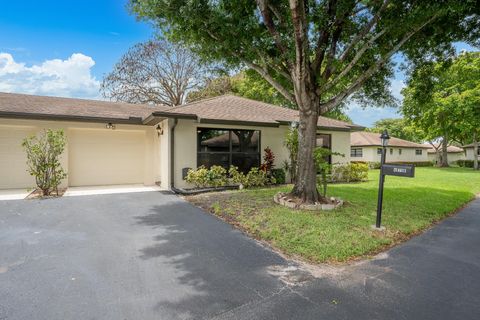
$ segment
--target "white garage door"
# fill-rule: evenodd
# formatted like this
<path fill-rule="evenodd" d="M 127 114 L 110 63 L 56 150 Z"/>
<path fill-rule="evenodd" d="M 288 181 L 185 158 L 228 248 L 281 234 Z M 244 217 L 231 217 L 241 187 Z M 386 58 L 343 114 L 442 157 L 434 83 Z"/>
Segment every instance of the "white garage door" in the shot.
<path fill-rule="evenodd" d="M 145 150 L 145 131 L 99 130 L 73 129 L 69 131 L 69 186 L 76 186 L 110 185 L 119 184 L 136 184 L 144 182 Z"/>
<path fill-rule="evenodd" d="M 21 144 L 24 138 L 34 133 L 33 127 L 0 126 L 0 189 L 30 188 L 35 186 L 34 179 L 27 171 L 26 160 L 26 156 Z"/>

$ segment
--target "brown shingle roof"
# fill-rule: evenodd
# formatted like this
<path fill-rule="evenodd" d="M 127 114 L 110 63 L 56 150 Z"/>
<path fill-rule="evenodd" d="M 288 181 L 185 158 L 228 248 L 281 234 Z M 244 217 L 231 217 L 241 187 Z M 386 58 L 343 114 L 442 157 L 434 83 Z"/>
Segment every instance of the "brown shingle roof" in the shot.
<path fill-rule="evenodd" d="M 448 146 L 447 148 L 447 152 L 450 153 L 461 153 L 465 151 L 462 148 L 454 146 Z M 426 145 L 430 148 L 426 151 L 429 153 L 436 153 L 436 152 L 435 148 L 430 145 Z M 434 144 L 436 148 L 437 146 L 438 148 L 438 144 Z"/>
<path fill-rule="evenodd" d="M 87 120 L 92 121 L 105 121 L 109 120 L 117 122 L 141 123 L 148 118 L 145 123 L 150 124 L 154 122 L 150 121 L 152 115 L 159 118 L 178 117 L 184 117 L 198 119 L 202 122 L 217 121 L 270 125 L 277 126 L 281 123 L 289 123 L 293 121 L 298 121 L 298 111 L 232 95 L 227 95 L 203 100 L 176 107 L 157 106 L 79 99 L 30 95 L 10 93 L 0 93 L 0 116 L 33 119 Z M 319 116 L 318 127 L 335 130 L 360 130 L 362 127 L 337 120 Z"/>
<path fill-rule="evenodd" d="M 298 121 L 298 111 L 258 101 L 232 95 L 225 95 L 217 97 L 203 100 L 172 108 L 168 111 L 180 114 L 187 114 L 196 115 L 198 118 L 206 120 L 248 122 L 270 124 L 276 124 L 286 122 Z M 342 130 L 361 129 L 362 127 L 337 120 L 319 116 L 318 127 Z"/>
<path fill-rule="evenodd" d="M 10 93 L 0 93 L 0 115 L 8 116 L 9 115 L 20 117 L 29 118 L 33 117 L 52 118 L 78 119 L 87 118 L 93 119 L 97 118 L 126 121 L 135 119 L 139 122 L 149 116 L 152 112 L 157 111 L 168 110 L 168 107 L 144 105 L 92 100 L 78 99 L 31 95 Z"/>
<path fill-rule="evenodd" d="M 381 146 L 381 141 L 379 133 L 374 133 L 362 131 L 357 132 L 351 132 L 351 146 Z M 419 148 L 428 149 L 429 146 L 393 137 L 390 137 L 388 146 L 410 148 Z"/>

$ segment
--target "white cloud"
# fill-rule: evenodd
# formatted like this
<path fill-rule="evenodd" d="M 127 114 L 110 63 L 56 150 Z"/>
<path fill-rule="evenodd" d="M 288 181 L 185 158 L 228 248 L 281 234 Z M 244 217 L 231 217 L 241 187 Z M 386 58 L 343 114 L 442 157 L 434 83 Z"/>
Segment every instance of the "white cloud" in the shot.
<path fill-rule="evenodd" d="M 28 66 L 24 63 L 20 62 L 16 62 L 10 53 L 0 53 L 0 91 L 5 92 L 26 93 L 31 94 L 70 97 L 100 99 L 99 91 L 100 83 L 91 73 L 91 68 L 95 65 L 95 61 L 90 57 L 80 53 L 75 53 L 65 60 L 57 59 L 47 60 L 40 64 Z"/>

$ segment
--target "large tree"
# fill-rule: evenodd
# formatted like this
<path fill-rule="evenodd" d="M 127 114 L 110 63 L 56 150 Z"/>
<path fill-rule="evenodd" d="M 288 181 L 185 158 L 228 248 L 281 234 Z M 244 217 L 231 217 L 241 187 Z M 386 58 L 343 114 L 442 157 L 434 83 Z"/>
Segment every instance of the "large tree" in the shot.
<path fill-rule="evenodd" d="M 321 200 L 316 187 L 315 165 L 313 155 L 315 147 L 318 116 L 334 109 L 349 97 L 381 105 L 393 102 L 389 89 L 389 80 L 393 74 L 392 56 L 401 51 L 408 60 L 415 64 L 450 51 L 452 41 L 477 41 L 479 28 L 477 0 L 444 0 L 440 1 L 396 0 L 283 0 L 220 0 L 216 1 L 198 0 L 130 0 L 132 9 L 138 16 L 155 21 L 164 34 L 174 41 L 182 41 L 192 45 L 202 57 L 236 67 L 245 66 L 256 71 L 289 101 L 297 105 L 299 112 L 299 151 L 297 179 L 291 194 L 306 202 L 316 202 Z"/>
<path fill-rule="evenodd" d="M 436 147 L 440 166 L 448 166 L 448 155 L 447 148 L 454 140 L 463 144 L 477 141 L 480 130 L 480 52 L 466 52 L 448 61 L 437 62 L 433 61 L 414 70 L 408 82 L 408 86 L 402 91 L 404 97 L 402 112 L 408 120 L 411 125 L 421 129 L 426 140 L 440 142 Z"/>
<path fill-rule="evenodd" d="M 409 125 L 405 119 L 401 118 L 386 118 L 378 120 L 374 123 L 373 127 L 367 129 L 367 131 L 372 132 L 380 133 L 384 130 L 387 130 L 389 134 L 394 137 L 415 142 L 420 143 L 424 142 L 423 133 L 419 128 Z"/>
<path fill-rule="evenodd" d="M 125 53 L 110 73 L 105 76 L 101 85 L 101 91 L 103 96 L 112 100 L 133 103 L 158 104 L 170 106 L 176 106 L 184 103 L 188 91 L 197 88 L 202 82 L 205 76 L 205 69 L 197 56 L 184 46 L 163 40 L 151 40 L 134 46 Z"/>

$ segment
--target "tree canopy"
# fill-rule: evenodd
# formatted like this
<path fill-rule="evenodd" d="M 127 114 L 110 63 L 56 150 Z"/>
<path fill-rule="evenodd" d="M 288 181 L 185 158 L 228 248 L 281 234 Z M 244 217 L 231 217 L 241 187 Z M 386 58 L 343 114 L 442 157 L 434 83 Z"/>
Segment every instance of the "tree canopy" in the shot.
<path fill-rule="evenodd" d="M 389 105 L 392 101 L 389 85 L 393 72 L 392 56 L 400 52 L 411 65 L 420 65 L 424 62 L 451 54 L 453 41 L 462 41 L 477 44 L 479 40 L 480 22 L 478 16 L 480 9 L 476 0 L 445 0 L 439 1 L 395 0 L 292 0 L 286 1 L 252 0 L 187 0 L 130 0 L 131 9 L 140 17 L 154 21 L 164 34 L 170 39 L 188 44 L 205 60 L 220 62 L 233 67 L 247 67 L 255 71 L 273 86 L 285 99 L 297 105 L 299 112 L 299 153 L 297 174 L 298 178 L 292 191 L 292 195 L 310 203 L 322 200 L 316 188 L 315 166 L 313 152 L 315 148 L 318 116 L 336 108 L 348 98 L 371 104 Z"/>
<path fill-rule="evenodd" d="M 202 65 L 199 58 L 187 48 L 179 44 L 171 43 L 164 40 L 158 39 L 137 44 L 128 50 L 114 67 L 112 71 L 104 77 L 101 86 L 103 96 L 112 100 L 133 103 L 158 104 L 170 106 L 176 106 L 184 103 L 188 91 L 198 87 L 204 80 L 206 69 Z"/>
<path fill-rule="evenodd" d="M 480 52 L 465 52 L 445 62 L 431 62 L 414 70 L 406 88 L 402 92 L 404 96 L 402 112 L 410 124 L 421 129 L 426 140 L 441 140 L 443 145 L 456 141 L 465 144 L 473 141 L 475 136 L 479 136 L 480 130 Z"/>
<path fill-rule="evenodd" d="M 372 127 L 367 129 L 367 131 L 381 133 L 385 129 L 388 131 L 389 135 L 398 138 L 419 143 L 422 143 L 424 140 L 423 136 L 423 132 L 414 126 L 408 124 L 406 120 L 402 118 L 387 118 L 376 121 Z"/>

